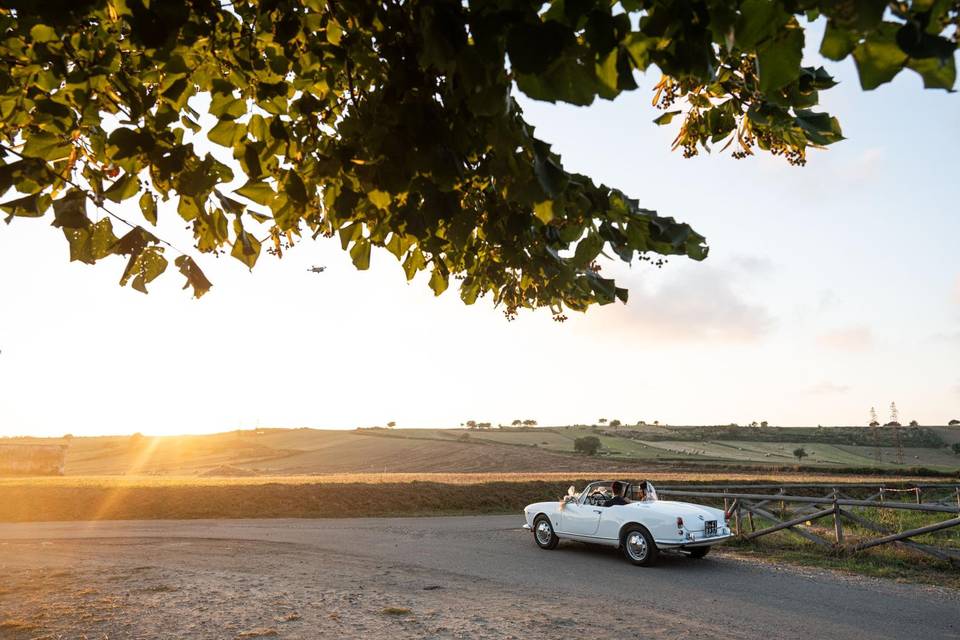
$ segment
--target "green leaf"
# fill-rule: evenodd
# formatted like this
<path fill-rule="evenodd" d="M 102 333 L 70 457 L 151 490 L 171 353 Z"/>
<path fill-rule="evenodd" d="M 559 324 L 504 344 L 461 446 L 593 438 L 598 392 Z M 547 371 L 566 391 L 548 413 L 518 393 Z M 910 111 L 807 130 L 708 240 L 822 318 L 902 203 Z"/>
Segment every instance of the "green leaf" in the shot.
<path fill-rule="evenodd" d="M 54 28 L 45 24 L 35 24 L 30 30 L 30 37 L 32 41 L 39 43 L 60 41 L 60 36 Z"/>
<path fill-rule="evenodd" d="M 653 120 L 654 123 L 661 126 L 671 123 L 675 116 L 681 113 L 680 109 L 666 112 Z"/>
<path fill-rule="evenodd" d="M 740 6 L 740 16 L 735 27 L 735 45 L 742 50 L 752 50 L 760 43 L 775 35 L 787 22 L 791 16 L 783 8 L 782 3 L 774 0 L 745 0 Z"/>
<path fill-rule="evenodd" d="M 231 256 L 239 260 L 251 269 L 253 268 L 259 256 L 261 249 L 261 242 L 247 232 L 241 230 L 237 235 L 231 252 Z"/>
<path fill-rule="evenodd" d="M 168 263 L 163 254 L 163 248 L 153 245 L 146 248 L 136 256 L 131 258 L 120 282 L 121 286 L 126 285 L 132 275 L 133 279 L 131 286 L 144 294 L 148 293 L 146 286 L 165 271 Z"/>
<path fill-rule="evenodd" d="M 853 51 L 857 44 L 858 38 L 855 34 L 839 26 L 831 19 L 827 24 L 822 42 L 821 41 L 820 53 L 825 57 L 832 60 L 841 60 L 845 58 Z"/>
<path fill-rule="evenodd" d="M 65 159 L 70 156 L 72 146 L 64 141 L 58 136 L 41 133 L 36 133 L 28 136 L 26 142 L 21 152 L 23 156 L 38 158 L 49 161 L 55 161 Z"/>
<path fill-rule="evenodd" d="M 330 19 L 326 27 L 326 40 L 335 46 L 339 46 L 344 32 L 340 24 L 334 19 Z"/>
<path fill-rule="evenodd" d="M 38 194 L 31 195 L 8 201 L 0 204 L 0 209 L 10 214 L 6 221 L 8 224 L 13 217 L 42 217 L 49 203 L 49 197 Z"/>
<path fill-rule="evenodd" d="M 554 218 L 554 200 L 547 200 L 545 201 L 534 204 L 534 215 L 544 224 L 549 224 Z"/>
<path fill-rule="evenodd" d="M 359 238 L 354 244 L 349 253 L 355 266 L 359 270 L 366 270 L 369 268 L 371 249 L 370 242 L 365 238 Z"/>
<path fill-rule="evenodd" d="M 246 125 L 237 123 L 231 120 L 220 120 L 207 134 L 208 139 L 221 146 L 231 148 L 246 136 Z"/>
<path fill-rule="evenodd" d="M 935 58 L 915 59 L 911 58 L 906 66 L 916 72 L 922 77 L 925 88 L 934 88 L 952 90 L 956 81 L 956 67 L 954 57 L 943 60 Z"/>
<path fill-rule="evenodd" d="M 113 250 L 118 241 L 113 231 L 111 220 L 105 217 L 93 225 L 91 229 L 90 252 L 94 260 L 98 260 L 113 254 Z"/>
<path fill-rule="evenodd" d="M 367 196 L 371 203 L 379 209 L 383 210 L 387 210 L 391 203 L 391 197 L 389 193 L 375 189 L 368 192 Z"/>
<path fill-rule="evenodd" d="M 72 189 L 66 193 L 64 197 L 53 201 L 54 217 L 53 226 L 61 228 L 82 229 L 89 227 L 91 223 L 86 214 L 86 197 L 83 191 Z"/>
<path fill-rule="evenodd" d="M 233 192 L 264 206 L 270 206 L 276 195 L 270 184 L 260 181 L 249 181 L 244 185 Z"/>
<path fill-rule="evenodd" d="M 776 38 L 767 41 L 757 50 L 760 91 L 769 92 L 782 88 L 799 77 L 804 41 L 803 31 L 798 28 L 789 28 L 778 34 Z"/>
<path fill-rule="evenodd" d="M 436 296 L 441 295 L 448 287 L 448 277 L 439 266 L 435 266 L 432 271 L 429 283 L 430 288 L 431 288 Z"/>
<path fill-rule="evenodd" d="M 146 190 L 141 196 L 139 200 L 139 204 L 142 214 L 147 221 L 156 226 L 158 218 L 157 217 L 157 205 L 155 197 Z"/>
<path fill-rule="evenodd" d="M 104 192 L 104 196 L 111 201 L 119 203 L 135 195 L 140 189 L 139 180 L 135 174 L 126 173 L 118 179 Z"/>
<path fill-rule="evenodd" d="M 408 281 L 414 277 L 418 271 L 423 270 L 426 266 L 426 261 L 422 253 L 418 247 L 409 252 L 403 263 L 404 272 Z"/>
<path fill-rule="evenodd" d="M 603 239 L 596 233 L 591 232 L 579 242 L 576 248 L 573 260 L 574 265 L 582 269 L 587 267 L 595 260 L 602 250 L 604 243 Z"/>
<path fill-rule="evenodd" d="M 856 63 L 861 85 L 864 90 L 871 90 L 893 79 L 900 71 L 907 61 L 908 57 L 900 48 L 895 39 L 896 26 L 886 22 L 882 30 L 871 34 L 866 41 L 857 46 L 852 53 Z"/>

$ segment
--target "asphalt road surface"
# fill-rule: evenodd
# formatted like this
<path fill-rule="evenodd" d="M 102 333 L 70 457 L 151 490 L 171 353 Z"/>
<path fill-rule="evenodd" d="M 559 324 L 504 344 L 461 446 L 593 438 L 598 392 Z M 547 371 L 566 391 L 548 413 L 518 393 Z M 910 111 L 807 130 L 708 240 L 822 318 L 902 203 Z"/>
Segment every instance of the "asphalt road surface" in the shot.
<path fill-rule="evenodd" d="M 552 552 L 537 549 L 519 516 L 486 517 L 299 520 L 138 521 L 0 524 L 0 638 L 71 637 L 147 638 L 328 637 L 475 638 L 583 637 L 690 638 L 770 638 L 917 639 L 960 638 L 960 591 L 760 563 L 718 553 L 698 561 L 666 554 L 655 568 L 632 567 L 617 551 L 567 542 Z"/>

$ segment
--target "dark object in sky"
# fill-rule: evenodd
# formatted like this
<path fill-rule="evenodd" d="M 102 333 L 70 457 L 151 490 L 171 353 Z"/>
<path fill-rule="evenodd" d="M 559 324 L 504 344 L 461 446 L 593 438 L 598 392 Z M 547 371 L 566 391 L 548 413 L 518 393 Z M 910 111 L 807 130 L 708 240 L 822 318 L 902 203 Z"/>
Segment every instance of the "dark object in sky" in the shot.
<path fill-rule="evenodd" d="M 322 273 L 326 270 L 326 266 L 320 266 L 314 265 L 308 269 L 309 272 L 314 273 Z"/>

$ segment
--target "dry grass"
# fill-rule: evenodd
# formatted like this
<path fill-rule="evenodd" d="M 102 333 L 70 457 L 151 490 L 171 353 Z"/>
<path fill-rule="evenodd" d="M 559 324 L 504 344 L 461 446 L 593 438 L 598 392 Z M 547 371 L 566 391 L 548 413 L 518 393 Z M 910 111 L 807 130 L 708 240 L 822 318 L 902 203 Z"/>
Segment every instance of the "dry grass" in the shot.
<path fill-rule="evenodd" d="M 38 628 L 36 624 L 20 619 L 7 619 L 0 621 L 0 630 L 15 631 L 30 631 Z"/>
<path fill-rule="evenodd" d="M 236 637 L 239 638 L 250 638 L 271 637 L 275 637 L 279 635 L 278 629 L 270 628 L 257 628 L 238 633 Z"/>
<path fill-rule="evenodd" d="M 407 608 L 399 607 L 391 607 L 393 606 L 382 609 L 381 613 L 385 615 L 396 616 L 403 616 L 411 614 L 411 609 Z"/>
<path fill-rule="evenodd" d="M 930 478 L 904 476 L 890 477 L 842 474 L 784 473 L 780 472 L 666 471 L 631 472 L 617 471 L 599 471 L 587 469 L 580 471 L 526 473 L 522 472 L 462 473 L 348 473 L 234 477 L 211 477 L 184 475 L 95 475 L 73 476 L 0 477 L 0 490 L 16 487 L 82 488 L 199 487 L 330 484 L 396 484 L 426 482 L 454 485 L 486 484 L 492 482 L 526 482 L 537 481 L 550 482 L 603 477 L 644 477 L 655 483 L 746 483 L 757 482 L 780 483 L 835 483 L 930 482 Z"/>
<path fill-rule="evenodd" d="M 604 474 L 584 472 L 580 473 L 402 474 L 340 474 L 324 476 L 301 476 L 225 478 L 122 476 L 15 478 L 0 480 L 0 522 L 84 520 L 236 518 L 288 518 L 445 515 L 517 513 L 528 503 L 559 498 L 570 484 L 581 486 L 601 475 L 626 475 L 615 472 Z M 763 474 L 655 472 L 644 475 L 655 483 L 670 484 L 795 481 L 842 483 L 869 480 L 876 483 L 882 479 L 824 475 L 768 476 Z"/>

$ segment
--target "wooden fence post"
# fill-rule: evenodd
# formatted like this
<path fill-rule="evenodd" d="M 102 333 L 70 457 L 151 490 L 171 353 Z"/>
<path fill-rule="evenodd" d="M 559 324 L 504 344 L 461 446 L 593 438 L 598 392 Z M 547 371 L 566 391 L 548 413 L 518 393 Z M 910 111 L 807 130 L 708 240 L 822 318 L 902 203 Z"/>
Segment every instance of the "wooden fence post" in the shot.
<path fill-rule="evenodd" d="M 735 520 L 736 534 L 739 538 L 742 534 L 741 525 L 741 512 L 740 503 L 738 499 L 735 504 Z"/>
<path fill-rule="evenodd" d="M 916 504 L 921 504 L 922 502 L 921 495 L 921 491 L 922 491 L 920 487 L 916 487 L 915 489 L 916 495 Z"/>
<path fill-rule="evenodd" d="M 843 547 L 844 541 L 840 508 L 838 504 L 838 492 L 836 488 L 834 488 L 832 497 L 833 507 L 833 513 L 835 530 L 836 542 L 837 547 L 839 548 Z"/>
<path fill-rule="evenodd" d="M 957 504 L 958 509 L 960 509 L 960 486 L 959 486 L 955 488 L 956 492 Z"/>

